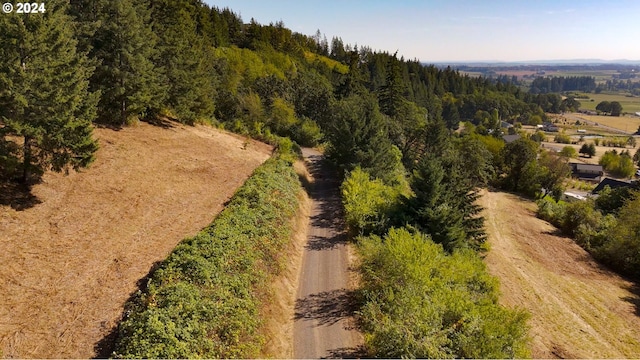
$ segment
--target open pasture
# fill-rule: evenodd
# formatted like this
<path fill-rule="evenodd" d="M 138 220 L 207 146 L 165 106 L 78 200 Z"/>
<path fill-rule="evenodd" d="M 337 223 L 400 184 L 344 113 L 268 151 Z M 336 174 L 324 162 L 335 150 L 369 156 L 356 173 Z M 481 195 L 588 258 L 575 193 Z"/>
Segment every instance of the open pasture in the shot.
<path fill-rule="evenodd" d="M 619 74 L 619 70 L 615 70 L 610 70 L 552 70 L 546 71 L 545 76 L 568 77 L 590 76 L 595 78 L 596 82 L 601 82 L 612 79 L 613 76 Z"/>
<path fill-rule="evenodd" d="M 628 96 L 624 94 L 617 94 L 603 93 L 597 94 L 591 93 L 581 94 L 589 97 L 589 99 L 577 99 L 581 104 L 581 109 L 594 110 L 596 109 L 597 104 L 603 101 L 610 101 L 608 102 L 616 101 L 620 103 L 623 108 L 623 112 L 630 113 L 640 112 L 640 97 L 636 96 Z"/>
<path fill-rule="evenodd" d="M 605 126 L 610 127 L 624 131 L 627 133 L 635 133 L 640 126 L 640 117 L 634 116 L 621 116 L 619 117 L 607 116 L 589 115 L 581 114 L 578 116 L 584 119 L 595 124 L 596 123 L 600 126 L 604 125 Z"/>

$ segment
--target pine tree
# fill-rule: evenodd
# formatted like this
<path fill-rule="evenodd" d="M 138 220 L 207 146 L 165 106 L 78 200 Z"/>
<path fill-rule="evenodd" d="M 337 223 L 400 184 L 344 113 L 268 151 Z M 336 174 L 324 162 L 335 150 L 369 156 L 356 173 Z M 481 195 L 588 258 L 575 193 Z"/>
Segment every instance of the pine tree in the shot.
<path fill-rule="evenodd" d="M 336 89 L 337 96 L 340 98 L 346 98 L 352 95 L 360 94 L 365 92 L 365 88 L 363 84 L 363 76 L 360 69 L 360 56 L 356 51 L 351 51 L 348 53 L 349 57 L 349 71 Z"/>
<path fill-rule="evenodd" d="M 387 74 L 385 84 L 380 88 L 378 96 L 381 112 L 394 118 L 399 112 L 404 100 L 403 93 L 404 95 L 405 85 L 403 82 L 401 70 L 399 61 L 394 53 L 394 55 L 388 59 L 386 74 Z"/>
<path fill-rule="evenodd" d="M 482 209 L 477 203 L 478 196 L 477 187 L 484 185 L 491 170 L 486 160 L 478 158 L 475 154 L 467 154 L 468 151 L 478 152 L 480 156 L 489 156 L 485 151 L 483 152 L 474 145 L 454 144 L 442 120 L 429 122 L 424 146 L 426 151 L 420 158 L 414 170 L 411 185 L 414 196 L 406 200 L 407 213 L 415 226 L 432 236 L 433 240 L 442 244 L 449 251 L 459 248 L 471 248 L 479 251 L 486 238 L 484 227 L 484 218 L 480 216 Z"/>
<path fill-rule="evenodd" d="M 73 16 L 77 25 L 76 37 L 78 40 L 78 49 L 80 52 L 89 53 L 93 46 L 93 38 L 97 30 L 101 26 L 106 8 L 110 1 L 108 0 L 70 0 L 69 14 Z"/>
<path fill-rule="evenodd" d="M 464 217 L 457 205 L 457 193 L 453 192 L 447 180 L 448 177 L 440 158 L 431 153 L 424 156 L 413 173 L 412 189 L 415 195 L 406 202 L 409 215 L 417 228 L 431 235 L 433 241 L 442 244 L 445 249 L 451 251 L 464 245 L 466 237 L 463 221 Z"/>
<path fill-rule="evenodd" d="M 375 98 L 369 95 L 355 95 L 338 102 L 333 108 L 331 112 L 333 116 L 327 134 L 331 144 L 328 156 L 348 172 L 358 166 L 374 177 L 381 179 L 387 183 L 392 183 L 401 167 L 399 150 L 389 140 L 384 116 L 380 112 Z"/>
<path fill-rule="evenodd" d="M 27 183 L 33 174 L 39 175 L 49 169 L 60 172 L 85 167 L 92 162 L 98 146 L 92 135 L 91 121 L 95 118 L 96 94 L 89 92 L 89 78 L 93 70 L 84 54 L 77 52 L 73 30 L 74 24 L 71 17 L 67 15 L 68 1 L 52 0 L 47 2 L 45 14 L 3 14 L 0 18 L 0 91 L 0 136 L 16 136 L 22 140 L 19 157 L 21 161 L 21 180 Z"/>
<path fill-rule="evenodd" d="M 122 126 L 133 119 L 153 116 L 159 109 L 165 96 L 165 90 L 161 85 L 162 74 L 153 62 L 156 55 L 155 47 L 156 39 L 149 25 L 149 14 L 144 2 L 135 3 L 131 0 L 121 0 L 111 2 L 105 6 L 104 16 L 94 38 L 94 45 L 91 55 L 100 62 L 92 79 L 92 87 L 102 92 L 99 107 L 98 118 L 99 122 Z"/>
<path fill-rule="evenodd" d="M 213 49 L 205 43 L 202 37 L 198 35 L 197 23 L 195 19 L 198 15 L 197 5 L 185 0 L 157 0 L 152 3 L 153 30 L 159 37 L 158 47 L 160 51 L 159 64 L 164 70 L 166 75 L 166 85 L 168 89 L 167 104 L 175 113 L 177 120 L 191 124 L 199 120 L 209 120 L 213 117 L 214 109 L 215 86 L 213 55 Z"/>

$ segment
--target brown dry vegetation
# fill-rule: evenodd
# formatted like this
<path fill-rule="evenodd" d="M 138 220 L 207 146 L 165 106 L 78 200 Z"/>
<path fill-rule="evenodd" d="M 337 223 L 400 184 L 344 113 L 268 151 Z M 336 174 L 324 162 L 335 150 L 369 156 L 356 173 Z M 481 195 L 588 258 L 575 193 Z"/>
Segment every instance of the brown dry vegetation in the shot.
<path fill-rule="evenodd" d="M 640 294 L 637 285 L 618 276 L 598 265 L 591 256 L 570 239 L 556 235 L 556 229 L 548 223 L 534 216 L 535 204 L 514 195 L 497 192 L 485 192 L 481 200 L 484 207 L 491 250 L 485 260 L 491 273 L 500 278 L 502 293 L 501 302 L 508 306 L 520 306 L 531 312 L 530 331 L 533 358 L 640 358 Z"/>
<path fill-rule="evenodd" d="M 608 116 L 588 115 L 580 114 L 579 116 L 587 121 L 610 127 L 624 131 L 628 133 L 635 133 L 640 125 L 640 118 L 636 116 Z"/>
<path fill-rule="evenodd" d="M 585 129 L 590 133 L 599 133 L 604 135 L 621 136 L 635 133 L 640 125 L 640 117 L 630 115 L 616 116 L 590 115 L 579 113 L 566 113 L 561 115 L 557 114 L 547 114 L 552 122 L 558 121 L 560 126 L 578 129 L 578 128 Z M 575 126 L 576 121 L 579 121 L 583 125 Z"/>
<path fill-rule="evenodd" d="M 97 343 L 111 332 L 122 314 L 123 304 L 136 288 L 136 282 L 147 274 L 154 263 L 165 258 L 178 242 L 208 225 L 239 186 L 246 180 L 253 170 L 269 157 L 271 147 L 203 126 L 189 127 L 175 125 L 165 129 L 142 123 L 138 126 L 116 131 L 98 128 L 95 132 L 101 147 L 92 168 L 66 176 L 50 173 L 31 191 L 37 200 L 22 210 L 23 204 L 5 200 L 0 207 L 0 291 L 0 354 L 5 357 L 40 358 L 85 358 L 95 356 Z"/>

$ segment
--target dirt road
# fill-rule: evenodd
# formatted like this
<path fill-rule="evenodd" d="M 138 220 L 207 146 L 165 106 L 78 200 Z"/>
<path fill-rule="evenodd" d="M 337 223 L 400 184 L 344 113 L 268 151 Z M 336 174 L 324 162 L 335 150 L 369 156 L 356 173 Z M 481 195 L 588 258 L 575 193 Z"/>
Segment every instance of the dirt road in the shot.
<path fill-rule="evenodd" d="M 350 285 L 349 254 L 343 223 L 341 222 L 338 183 L 330 170 L 323 165 L 322 154 L 310 149 L 304 149 L 303 153 L 314 181 L 310 186 L 309 194 L 313 202 L 311 212 L 307 243 L 303 259 L 294 318 L 294 358 L 358 357 L 359 346 L 362 342 L 361 336 L 353 326 Z"/>
<path fill-rule="evenodd" d="M 531 313 L 531 326 L 532 354 L 534 358 L 640 358 L 640 290 L 637 285 L 618 276 L 598 265 L 591 256 L 570 239 L 558 236 L 555 228 L 548 223 L 535 217 L 535 204 L 514 195 L 498 192 L 485 192 L 480 202 L 485 208 L 486 227 L 491 248 L 486 260 L 490 272 L 499 278 L 501 283 L 501 302 L 506 305 L 524 307 Z"/>

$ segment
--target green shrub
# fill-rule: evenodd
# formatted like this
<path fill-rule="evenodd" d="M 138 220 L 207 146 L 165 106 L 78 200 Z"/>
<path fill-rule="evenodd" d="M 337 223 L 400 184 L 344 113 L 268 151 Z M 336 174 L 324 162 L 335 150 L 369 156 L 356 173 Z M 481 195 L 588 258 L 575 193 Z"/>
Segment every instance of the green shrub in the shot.
<path fill-rule="evenodd" d="M 626 152 L 619 154 L 615 151 L 608 151 L 600 158 L 599 163 L 607 171 L 611 173 L 616 176 L 623 177 L 631 177 L 635 172 L 635 167 L 632 159 L 630 155 Z"/>
<path fill-rule="evenodd" d="M 564 203 L 558 203 L 549 197 L 545 197 L 535 202 L 538 207 L 537 212 L 537 216 L 542 219 L 552 224 L 557 227 L 561 227 L 563 223 L 565 215 L 565 207 Z"/>
<path fill-rule="evenodd" d="M 554 140 L 556 143 L 569 144 L 571 143 L 571 137 L 563 132 L 558 134 L 554 137 Z"/>
<path fill-rule="evenodd" d="M 138 292 L 126 306 L 124 319 L 119 326 L 114 357 L 128 358 L 244 358 L 257 356 L 263 341 L 258 332 L 261 322 L 259 310 L 271 276 L 278 274 L 283 267 L 283 260 L 279 255 L 288 241 L 292 230 L 291 219 L 297 208 L 297 195 L 301 188 L 299 181 L 288 161 L 274 158 L 266 161 L 236 193 L 224 211 L 220 213 L 213 223 L 197 235 L 180 243 L 170 255 L 151 276 L 144 290 Z"/>
<path fill-rule="evenodd" d="M 619 209 L 617 221 L 611 223 L 608 228 L 605 238 L 600 247 L 595 249 L 594 254 L 597 258 L 624 274 L 636 277 L 640 277 L 640 196 L 636 193 Z"/>
<path fill-rule="evenodd" d="M 551 199 L 545 198 L 537 201 L 538 208 L 537 213 L 538 217 L 549 222 L 560 229 L 565 235 L 573 237 L 577 244 L 589 251 L 591 251 L 601 246 L 606 240 L 608 231 L 616 224 L 616 218 L 612 215 L 603 216 L 603 214 L 595 208 L 595 204 L 592 200 L 582 201 L 578 201 L 570 203 L 557 203 Z"/>
<path fill-rule="evenodd" d="M 578 155 L 578 153 L 574 147 L 570 146 L 564 146 L 560 153 L 561 156 L 569 158 L 576 158 Z"/>
<path fill-rule="evenodd" d="M 368 173 L 357 167 L 347 175 L 341 187 L 342 196 L 345 213 L 346 222 L 351 232 L 355 234 L 368 234 L 372 232 L 379 233 L 386 231 L 389 224 L 390 211 L 397 206 L 399 202 L 400 190 L 396 187 L 385 185 L 381 179 L 371 179 Z"/>
<path fill-rule="evenodd" d="M 323 136 L 320 128 L 315 121 L 308 118 L 304 117 L 299 124 L 294 127 L 292 135 L 293 139 L 298 143 L 303 146 L 311 147 L 315 146 L 319 143 Z"/>
<path fill-rule="evenodd" d="M 544 132 L 539 130 L 538 129 L 535 133 L 530 136 L 530 139 L 538 143 L 546 141 L 546 136 Z"/>
<path fill-rule="evenodd" d="M 370 356 L 386 358 L 498 358 L 526 357 L 528 353 L 526 339 L 528 314 L 520 310 L 508 310 L 497 304 L 498 294 L 497 281 L 487 273 L 484 263 L 477 254 L 471 251 L 458 251 L 448 256 L 441 246 L 432 242 L 429 237 L 418 233 L 411 233 L 405 229 L 392 229 L 384 239 L 375 236 L 359 239 L 362 258 L 363 287 L 362 292 L 364 303 L 361 312 L 361 319 L 365 335 L 365 344 Z"/>

